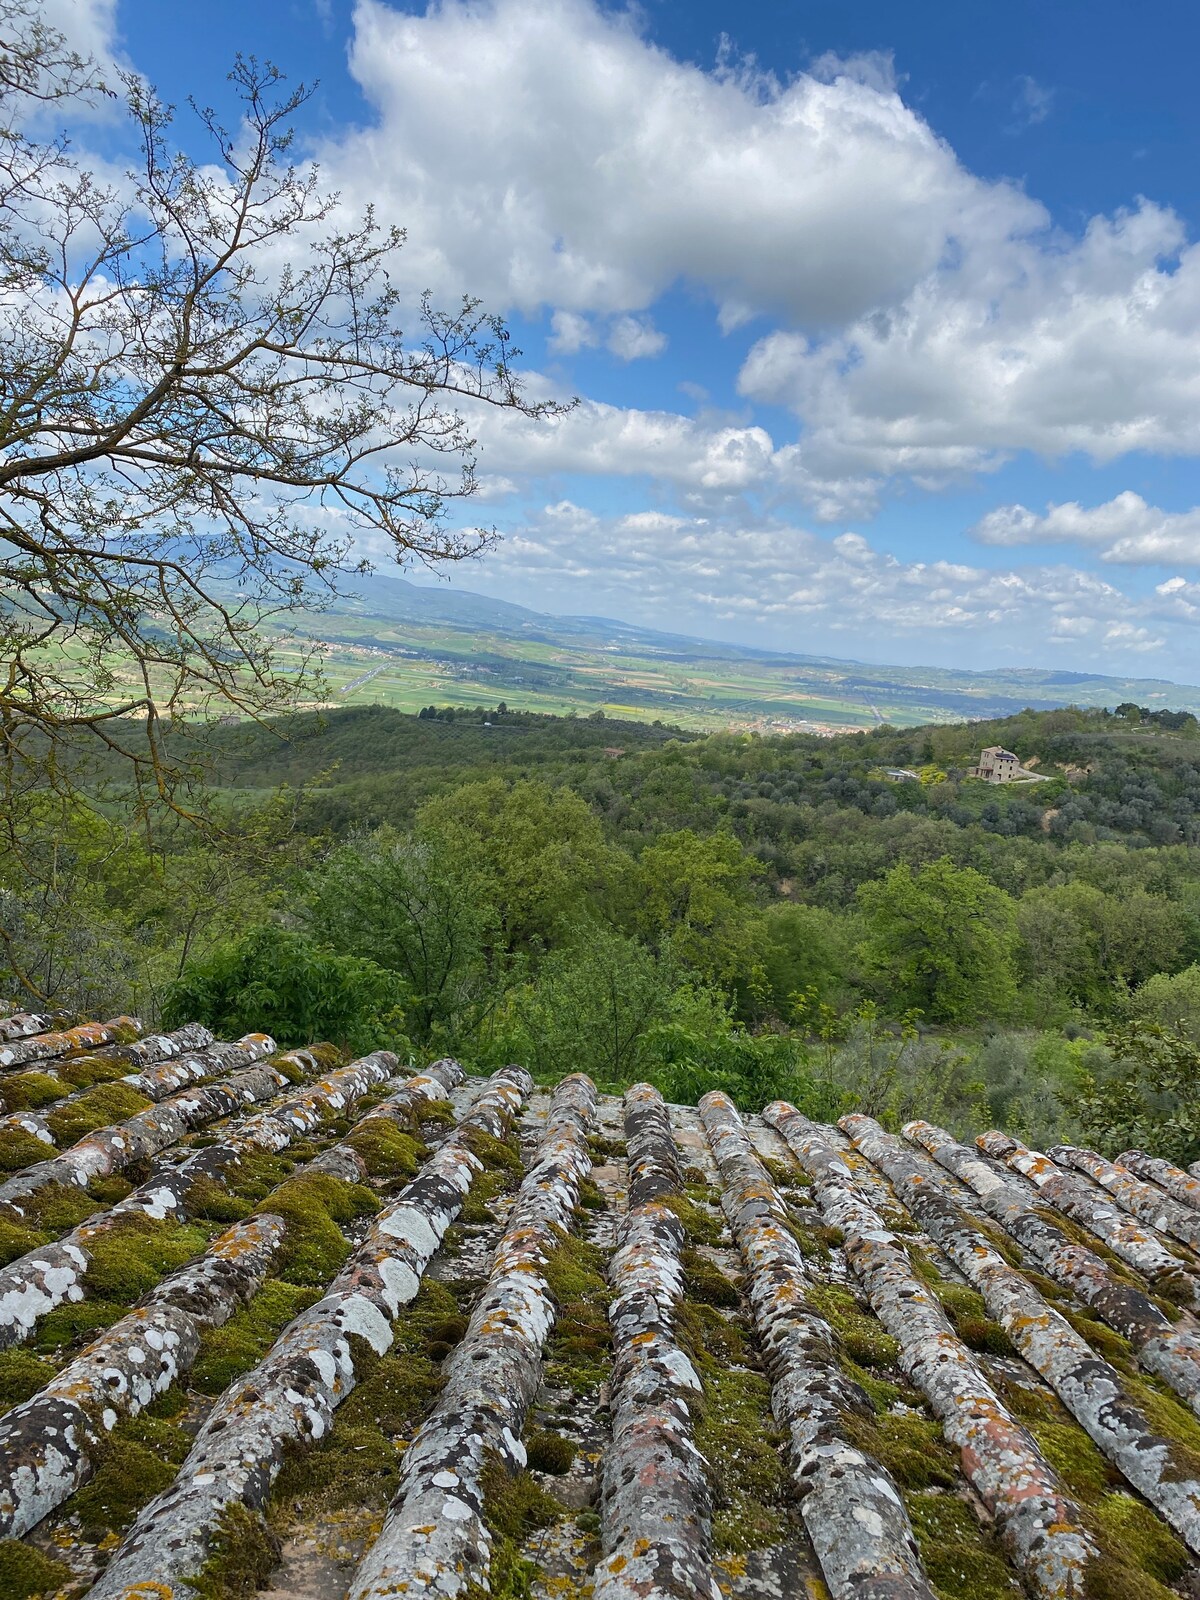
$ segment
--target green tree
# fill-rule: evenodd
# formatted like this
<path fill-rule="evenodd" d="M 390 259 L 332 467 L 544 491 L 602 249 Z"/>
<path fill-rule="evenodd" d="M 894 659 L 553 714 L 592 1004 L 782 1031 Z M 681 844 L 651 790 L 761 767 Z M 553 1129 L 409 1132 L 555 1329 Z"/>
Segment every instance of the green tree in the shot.
<path fill-rule="evenodd" d="M 906 864 L 897 865 L 881 879 L 861 886 L 858 897 L 870 930 L 859 951 L 866 971 L 873 975 L 886 997 L 889 1009 L 899 1012 L 916 1010 L 932 1021 L 954 1023 L 1007 1016 L 1014 1008 L 1017 993 L 1014 960 L 1018 942 L 1013 901 L 974 868 L 957 868 L 949 858 L 941 858 L 915 872 Z"/>
<path fill-rule="evenodd" d="M 163 1025 L 174 1028 L 189 1020 L 203 1021 L 221 1037 L 232 1038 L 254 1031 L 270 1032 L 282 1045 L 298 1046 L 326 1040 L 356 1054 L 387 1046 L 407 1055 L 412 1047 L 403 1030 L 395 977 L 368 959 L 336 954 L 304 936 L 267 923 L 189 963 L 178 981 L 169 986 L 163 1008 Z"/>
<path fill-rule="evenodd" d="M 755 931 L 757 920 L 752 887 L 763 870 L 733 835 L 721 832 L 702 837 L 688 828 L 658 837 L 642 851 L 638 861 L 636 926 L 645 937 L 672 953 L 677 962 L 704 980 L 728 985 L 737 980 L 748 981 L 757 962 Z"/>
<path fill-rule="evenodd" d="M 476 1026 L 480 1009 L 496 982 L 487 973 L 484 953 L 495 922 L 495 912 L 468 887 L 464 874 L 434 844 L 386 829 L 358 838 L 333 852 L 305 889 L 308 927 L 314 938 L 329 943 L 337 952 L 367 958 L 402 979 L 404 1012 L 410 1033 L 423 1044 L 436 1036 L 450 1043 Z"/>
<path fill-rule="evenodd" d="M 1142 1147 L 1183 1166 L 1200 1157 L 1200 1048 L 1181 1029 L 1136 1022 L 1111 1028 L 1105 1038 L 1113 1063 L 1102 1071 L 1082 1074 L 1076 1105 L 1086 1140 L 1111 1157 L 1130 1147 Z"/>
<path fill-rule="evenodd" d="M 591 900 L 603 892 L 616 865 L 598 821 L 583 800 L 571 790 L 528 779 L 511 784 L 497 778 L 468 783 L 422 806 L 417 818 L 417 834 L 436 848 L 443 859 L 454 862 L 480 903 L 494 910 L 500 948 L 517 952 L 554 944 L 588 911 Z"/>
<path fill-rule="evenodd" d="M 514 1010 L 517 1048 L 526 1055 L 526 1064 L 540 1076 L 555 1079 L 574 1069 L 586 1072 L 603 1085 L 623 1087 L 641 1075 L 648 1029 L 669 1018 L 676 977 L 668 964 L 635 940 L 598 924 L 581 928 L 573 942 L 548 954 L 533 985 L 517 998 Z"/>

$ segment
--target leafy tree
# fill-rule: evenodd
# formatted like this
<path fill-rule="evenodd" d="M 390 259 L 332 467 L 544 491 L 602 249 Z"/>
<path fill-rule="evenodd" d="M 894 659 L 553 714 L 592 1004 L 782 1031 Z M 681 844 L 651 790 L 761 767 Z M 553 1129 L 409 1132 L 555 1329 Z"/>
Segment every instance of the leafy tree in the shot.
<path fill-rule="evenodd" d="M 5 55 L 0 80 L 0 382 L 6 398 L 0 419 L 0 735 L 10 802 L 32 781 L 64 781 L 81 732 L 122 757 L 153 800 L 171 792 L 164 728 L 176 715 L 233 708 L 256 715 L 295 699 L 296 677 L 276 670 L 260 629 L 265 616 L 321 602 L 339 573 L 358 568 L 357 541 L 364 535 L 400 559 L 458 560 L 488 541 L 446 524 L 446 502 L 474 491 L 475 450 L 467 412 L 482 405 L 541 414 L 521 397 L 505 327 L 468 299 L 450 314 L 403 295 L 391 277 L 404 236 L 366 216 L 343 216 L 313 167 L 293 163 L 290 123 L 309 91 L 287 91 L 275 69 L 239 59 L 230 76 L 241 105 L 234 129 L 193 104 L 203 154 L 193 160 L 173 142 L 172 113 L 133 72 L 103 84 L 98 68 L 71 55 L 32 0 L 0 0 Z M 40 135 L 54 109 L 88 92 L 116 106 L 133 152 L 129 169 L 113 179 L 89 167 L 64 134 Z"/>
<path fill-rule="evenodd" d="M 1151 977 L 1136 991 L 1129 996 L 1126 1006 L 1129 1015 L 1135 1022 L 1157 1026 L 1167 1031 L 1179 1031 L 1196 1044 L 1200 1044 L 1200 964 L 1192 964 L 1176 974 L 1159 973 Z"/>
<path fill-rule="evenodd" d="M 340 952 L 368 959 L 402 978 L 405 1015 L 411 1034 L 422 1043 L 436 1036 L 449 1040 L 471 1030 L 488 993 L 484 956 L 495 915 L 468 887 L 463 874 L 434 845 L 385 828 L 352 841 L 332 854 L 305 889 L 310 933 Z"/>
<path fill-rule="evenodd" d="M 1082 1075 L 1077 1107 L 1086 1140 L 1111 1157 L 1130 1147 L 1142 1147 L 1184 1166 L 1200 1156 L 1200 1047 L 1180 1029 L 1137 1023 L 1110 1028 L 1106 1041 L 1113 1063 L 1105 1070 Z"/>
<path fill-rule="evenodd" d="M 514 1045 L 527 1051 L 527 1064 L 540 1076 L 554 1079 L 574 1070 L 583 1070 L 605 1085 L 627 1085 L 642 1074 L 647 1030 L 669 1018 L 676 977 L 669 966 L 638 942 L 608 928 L 590 924 L 581 929 L 573 943 L 549 953 L 534 984 L 518 997 L 514 1010 L 517 1029 Z"/>
<path fill-rule="evenodd" d="M 252 1031 L 268 1031 L 282 1044 L 296 1046 L 327 1040 L 355 1054 L 387 1046 L 407 1055 L 411 1047 L 403 1031 L 394 977 L 369 960 L 333 953 L 304 936 L 267 923 L 189 963 L 180 979 L 169 987 L 163 1008 L 163 1025 L 174 1028 L 189 1020 L 203 1021 L 221 1037 L 234 1038 Z"/>
<path fill-rule="evenodd" d="M 672 952 L 681 965 L 707 981 L 728 984 L 748 977 L 755 962 L 753 886 L 762 869 L 733 835 L 721 832 L 701 837 L 689 828 L 660 836 L 644 849 L 638 861 L 636 924 L 644 935 Z"/>
<path fill-rule="evenodd" d="M 957 868 L 949 858 L 941 858 L 915 872 L 905 863 L 895 867 L 879 881 L 863 885 L 857 896 L 870 928 L 860 951 L 866 969 L 877 981 L 895 1011 L 917 1010 L 932 1022 L 965 1022 L 985 1017 L 1001 1018 L 1010 1014 L 1016 1002 L 1015 958 L 1017 935 L 1013 901 L 973 868 Z"/>
<path fill-rule="evenodd" d="M 418 814 L 416 831 L 446 859 L 454 862 L 480 903 L 494 910 L 501 948 L 522 951 L 558 943 L 573 923 L 587 914 L 590 898 L 603 892 L 615 864 L 597 819 L 577 793 L 536 781 L 508 783 L 499 778 L 464 784 L 450 794 L 424 805 Z"/>

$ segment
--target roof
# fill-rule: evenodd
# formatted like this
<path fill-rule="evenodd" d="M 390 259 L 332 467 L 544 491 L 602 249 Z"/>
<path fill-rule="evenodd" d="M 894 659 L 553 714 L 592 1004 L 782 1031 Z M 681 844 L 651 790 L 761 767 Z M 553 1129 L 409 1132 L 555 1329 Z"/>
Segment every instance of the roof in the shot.
<path fill-rule="evenodd" d="M 884 1593 L 899 1600 L 1080 1592 L 1159 1600 L 1194 1578 L 1199 1550 L 1200 1177 L 1142 1152 L 1035 1151 L 997 1130 L 965 1142 L 927 1122 L 893 1133 L 861 1114 L 825 1127 L 782 1102 L 744 1115 L 721 1093 L 670 1106 L 647 1084 L 610 1096 L 577 1074 L 548 1090 L 515 1066 L 484 1080 L 445 1059 L 414 1072 L 384 1049 L 348 1063 L 326 1045 L 282 1053 L 265 1033 L 221 1044 L 201 1025 L 153 1036 L 131 1017 L 73 1029 L 51 1017 L 0 1018 L 0 1094 L 11 1109 L 0 1126 L 0 1374 L 14 1403 L 0 1426 L 0 1524 L 23 1544 L 36 1591 L 158 1598 L 251 1590 L 323 1600 L 508 1589 L 515 1563 L 536 1600 L 675 1596 Z"/>

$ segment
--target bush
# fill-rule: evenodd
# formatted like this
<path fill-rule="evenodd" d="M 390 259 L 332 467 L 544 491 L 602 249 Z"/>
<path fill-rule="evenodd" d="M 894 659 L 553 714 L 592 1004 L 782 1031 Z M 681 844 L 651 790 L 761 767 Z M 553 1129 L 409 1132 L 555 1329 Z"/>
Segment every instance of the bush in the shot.
<path fill-rule="evenodd" d="M 336 954 L 301 935 L 268 923 L 214 949 L 208 956 L 187 964 L 180 979 L 169 987 L 163 1006 L 163 1026 L 169 1029 L 197 1019 L 226 1039 L 255 1031 L 270 1031 L 282 1045 L 294 1046 L 327 1039 L 356 1054 L 387 1046 L 407 1056 L 412 1046 L 401 1030 L 402 1015 L 397 1005 L 397 979 L 367 959 Z"/>

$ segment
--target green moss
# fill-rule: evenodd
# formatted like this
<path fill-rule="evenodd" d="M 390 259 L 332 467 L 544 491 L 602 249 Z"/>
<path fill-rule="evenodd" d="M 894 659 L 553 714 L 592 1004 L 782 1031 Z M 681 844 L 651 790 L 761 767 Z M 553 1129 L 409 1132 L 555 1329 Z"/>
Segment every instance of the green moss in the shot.
<path fill-rule="evenodd" d="M 371 1190 L 321 1172 L 300 1172 L 283 1182 L 257 1209 L 282 1216 L 287 1226 L 277 1274 L 290 1283 L 323 1287 L 334 1277 L 348 1256 L 350 1248 L 340 1226 L 377 1211 L 379 1202 Z"/>
<path fill-rule="evenodd" d="M 129 1195 L 135 1186 L 126 1175 L 111 1174 L 106 1177 L 92 1179 L 87 1188 L 88 1197 L 106 1207 L 115 1205 Z M 145 1177 L 151 1175 L 147 1170 Z"/>
<path fill-rule="evenodd" d="M 98 1439 L 93 1455 L 95 1466 L 92 1476 L 72 1498 L 67 1507 L 91 1538 L 100 1538 L 110 1531 L 120 1532 L 130 1524 L 145 1503 L 171 1483 L 192 1442 L 189 1434 L 170 1422 L 142 1413 L 121 1418 L 112 1431 Z"/>
<path fill-rule="evenodd" d="M 476 1128 L 465 1128 L 463 1132 L 463 1139 L 469 1149 L 482 1163 L 486 1169 L 507 1171 L 516 1174 L 524 1172 L 523 1163 L 515 1134 L 502 1141 Z"/>
<path fill-rule="evenodd" d="M 563 1515 L 565 1508 L 526 1471 L 510 1474 L 500 1458 L 489 1451 L 481 1474 L 484 1516 L 493 1541 L 486 1592 L 494 1600 L 530 1600 L 533 1581 L 541 1575 L 537 1566 L 521 1555 L 521 1546 L 532 1534 L 553 1524 Z M 468 1600 L 477 1600 L 469 1591 L 477 1586 L 469 1586 Z"/>
<path fill-rule="evenodd" d="M 62 1098 L 66 1090 L 62 1079 L 34 1070 L 6 1077 L 3 1081 L 3 1103 L 8 1112 L 15 1112 L 40 1108 Z"/>
<path fill-rule="evenodd" d="M 118 1303 L 107 1300 L 88 1299 L 82 1302 L 65 1302 L 38 1322 L 34 1335 L 34 1342 L 39 1350 L 47 1352 L 60 1352 L 72 1346 L 85 1343 L 118 1320 L 130 1309 L 128 1303 Z"/>
<path fill-rule="evenodd" d="M 17 1347 L 0 1351 L 0 1409 L 7 1409 L 28 1398 L 52 1378 L 57 1370 L 55 1366 L 26 1348 Z"/>
<path fill-rule="evenodd" d="M 848 1357 L 842 1357 L 841 1366 L 846 1376 L 859 1385 L 867 1394 L 877 1411 L 885 1412 L 898 1403 L 917 1409 L 924 1403 L 920 1394 L 907 1386 L 882 1379 Z"/>
<path fill-rule="evenodd" d="M 965 1286 L 937 1284 L 935 1292 L 960 1338 L 971 1350 L 992 1355 L 1010 1357 L 1017 1353 L 1002 1326 L 988 1317 L 982 1297 L 975 1290 Z"/>
<path fill-rule="evenodd" d="M 29 1226 L 42 1229 L 52 1236 L 68 1231 L 95 1213 L 100 1207 L 88 1191 L 75 1186 L 54 1183 L 21 1200 L 21 1206 Z"/>
<path fill-rule="evenodd" d="M 702 1356 L 693 1348 L 692 1352 L 703 1382 L 703 1400 L 692 1404 L 695 1442 L 708 1463 L 714 1504 L 713 1535 L 717 1550 L 742 1554 L 779 1542 L 786 1528 L 785 1506 L 791 1491 L 786 1461 L 785 1436 L 777 1429 L 770 1407 L 770 1384 L 760 1373 L 723 1366 L 706 1354 Z"/>
<path fill-rule="evenodd" d="M 1095 1507 L 1094 1514 L 1106 1545 L 1120 1551 L 1128 1563 L 1165 1585 L 1173 1584 L 1185 1574 L 1191 1564 L 1187 1548 L 1152 1509 L 1127 1493 L 1116 1492 L 1108 1495 Z"/>
<path fill-rule="evenodd" d="M 844 1243 L 844 1236 L 841 1230 L 821 1224 L 797 1220 L 793 1212 L 785 1225 L 788 1231 L 799 1247 L 806 1260 L 818 1262 L 822 1267 L 828 1268 L 831 1263 L 831 1249 Z"/>
<path fill-rule="evenodd" d="M 580 1182 L 578 1205 L 586 1210 L 597 1211 L 608 1211 L 608 1201 L 598 1186 L 589 1178 L 585 1178 Z"/>
<path fill-rule="evenodd" d="M 971 1226 L 985 1238 L 1008 1265 L 1020 1269 L 1024 1262 L 1024 1253 L 1016 1242 L 993 1220 L 973 1214 L 969 1218 Z M 1056 1298 L 1061 1291 L 1055 1286 L 1054 1294 Z"/>
<path fill-rule="evenodd" d="M 1094 1507 L 1108 1490 L 1121 1481 L 1119 1474 L 1101 1453 L 1081 1427 L 1073 1421 L 1055 1422 L 1042 1421 L 1030 1425 L 1039 1449 L 1061 1478 L 1070 1493 L 1086 1507 Z"/>
<path fill-rule="evenodd" d="M 516 1183 L 515 1175 L 503 1169 L 485 1171 L 476 1175 L 470 1190 L 464 1200 L 459 1219 L 461 1223 L 469 1225 L 482 1225 L 496 1222 L 497 1218 L 491 1207 L 491 1202 L 501 1194 L 512 1189 Z"/>
<path fill-rule="evenodd" d="M 813 1310 L 823 1317 L 832 1327 L 845 1354 L 859 1366 L 871 1368 L 893 1368 L 899 1359 L 899 1346 L 874 1316 L 861 1309 L 850 1291 L 839 1286 L 825 1283 L 813 1283 L 806 1287 L 806 1297 Z"/>
<path fill-rule="evenodd" d="M 627 1146 L 624 1140 L 612 1139 L 599 1135 L 593 1135 L 588 1138 L 588 1145 L 589 1151 L 594 1161 L 599 1164 L 607 1163 L 612 1157 L 624 1158 L 627 1153 Z"/>
<path fill-rule="evenodd" d="M 739 1293 L 735 1284 L 707 1257 L 694 1249 L 686 1249 L 681 1256 L 684 1272 L 685 1292 L 690 1299 L 706 1304 L 721 1307 L 735 1307 L 739 1302 Z"/>
<path fill-rule="evenodd" d="M 19 1171 L 26 1167 L 53 1157 L 55 1153 L 54 1148 L 23 1128 L 11 1126 L 0 1131 L 0 1172 L 11 1173 Z"/>
<path fill-rule="evenodd" d="M 1191 1273 L 1181 1267 L 1177 1269 L 1168 1269 L 1155 1275 L 1151 1281 L 1156 1294 L 1166 1300 L 1174 1307 L 1185 1308 L 1192 1306 L 1194 1290 L 1194 1281 Z"/>
<path fill-rule="evenodd" d="M 697 1204 L 693 1198 L 684 1195 L 670 1194 L 661 1197 L 662 1201 L 673 1211 L 682 1223 L 689 1242 L 693 1246 L 701 1244 L 716 1245 L 721 1241 L 723 1231 L 720 1219 Z"/>
<path fill-rule="evenodd" d="M 262 1518 L 246 1508 L 241 1502 L 233 1502 L 223 1512 L 210 1540 L 210 1554 L 199 1572 L 189 1576 L 186 1582 L 201 1600 L 247 1600 L 266 1585 L 279 1559 L 279 1545 Z"/>
<path fill-rule="evenodd" d="M 300 1147 L 293 1145 L 288 1156 L 273 1155 L 264 1151 L 246 1151 L 225 1166 L 221 1173 L 217 1187 L 225 1194 L 253 1204 L 262 1200 L 294 1171 L 297 1161 L 304 1158 Z M 192 1197 L 196 1193 L 202 1201 L 212 1199 L 212 1179 L 198 1178 L 191 1187 L 188 1198 L 189 1208 L 197 1215 L 202 1214 Z"/>
<path fill-rule="evenodd" d="M 242 1219 L 249 1215 L 253 1208 L 253 1202 L 238 1195 L 213 1178 L 202 1175 L 193 1180 L 189 1187 L 187 1197 L 188 1208 L 194 1216 L 224 1223 L 231 1223 Z"/>
<path fill-rule="evenodd" d="M 73 1583 L 73 1574 L 67 1565 L 50 1557 L 40 1550 L 17 1539 L 0 1539 L 0 1600 L 35 1600 L 35 1597 L 50 1596 Z"/>
<path fill-rule="evenodd" d="M 793 1187 L 798 1181 L 798 1169 L 794 1164 L 769 1157 L 759 1157 L 772 1182 L 778 1187 L 785 1189 Z"/>
<path fill-rule="evenodd" d="M 1130 1343 L 1085 1309 L 1078 1309 L 1067 1303 L 1060 1303 L 1056 1308 L 1097 1353 L 1128 1375 L 1135 1370 L 1135 1360 Z"/>
<path fill-rule="evenodd" d="M 453 1103 L 448 1100 L 442 1099 L 428 1102 L 421 1106 L 416 1117 L 417 1125 L 451 1127 L 457 1123 L 458 1117 Z"/>
<path fill-rule="evenodd" d="M 550 1377 L 583 1394 L 599 1386 L 607 1377 L 611 1338 L 607 1314 L 609 1291 L 604 1274 L 604 1259 L 597 1248 L 573 1235 L 560 1234 L 559 1241 L 546 1260 L 545 1277 L 559 1314 L 547 1347 Z"/>
<path fill-rule="evenodd" d="M 528 1469 L 554 1475 L 562 1475 L 569 1472 L 577 1452 L 576 1444 L 563 1435 L 550 1431 L 535 1431 L 526 1438 L 527 1461 Z"/>
<path fill-rule="evenodd" d="M 0 1209 L 0 1266 L 6 1265 L 33 1249 L 45 1244 L 51 1236 L 47 1231 L 39 1230 L 15 1218 L 7 1206 Z"/>
<path fill-rule="evenodd" d="M 126 1120 L 154 1103 L 149 1097 L 125 1083 L 114 1082 L 96 1085 L 82 1094 L 80 1098 L 47 1112 L 46 1121 L 60 1146 L 68 1146 L 95 1129 Z"/>
<path fill-rule="evenodd" d="M 316 1508 L 366 1507 L 384 1508 L 396 1489 L 402 1448 L 431 1409 L 445 1382 L 434 1352 L 448 1348 L 447 1336 L 465 1328 L 454 1294 L 443 1284 L 428 1278 L 396 1326 L 395 1344 L 382 1358 L 353 1335 L 356 1386 L 336 1412 L 330 1433 L 317 1450 L 289 1451 L 275 1492 L 276 1515 L 296 1516 L 302 1521 Z"/>
<path fill-rule="evenodd" d="M 88 1294 L 98 1299 L 108 1299 L 131 1306 L 167 1273 L 185 1264 L 206 1248 L 209 1238 L 203 1229 L 193 1224 L 177 1224 L 134 1213 L 121 1218 L 88 1243 L 90 1260 L 84 1281 Z"/>
<path fill-rule="evenodd" d="M 956 1496 L 934 1490 L 911 1493 L 905 1498 L 923 1564 L 933 1587 L 942 1600 L 1014 1600 L 1022 1592 L 993 1534 L 982 1528 L 966 1504 Z"/>
<path fill-rule="evenodd" d="M 130 1069 L 128 1062 L 103 1057 L 97 1054 L 83 1054 L 61 1062 L 57 1068 L 62 1079 L 76 1089 L 88 1088 L 95 1084 L 112 1081 L 129 1075 Z"/>
<path fill-rule="evenodd" d="M 346 1142 L 362 1158 L 371 1179 L 393 1180 L 415 1176 L 429 1149 L 410 1132 L 406 1132 L 392 1119 L 378 1115 L 364 1122 L 350 1133 Z"/>
<path fill-rule="evenodd" d="M 901 1488 L 907 1490 L 923 1490 L 935 1487 L 952 1488 L 956 1481 L 954 1455 L 945 1444 L 939 1424 L 933 1418 L 923 1415 L 889 1413 L 868 1417 L 852 1412 L 842 1414 L 842 1430 L 849 1441 L 885 1466 Z"/>
<path fill-rule="evenodd" d="M 190 1381 L 192 1388 L 202 1393 L 216 1395 L 258 1362 L 285 1327 L 302 1311 L 319 1297 L 320 1290 L 272 1279 L 264 1283 L 248 1303 L 223 1325 L 205 1329 Z"/>

